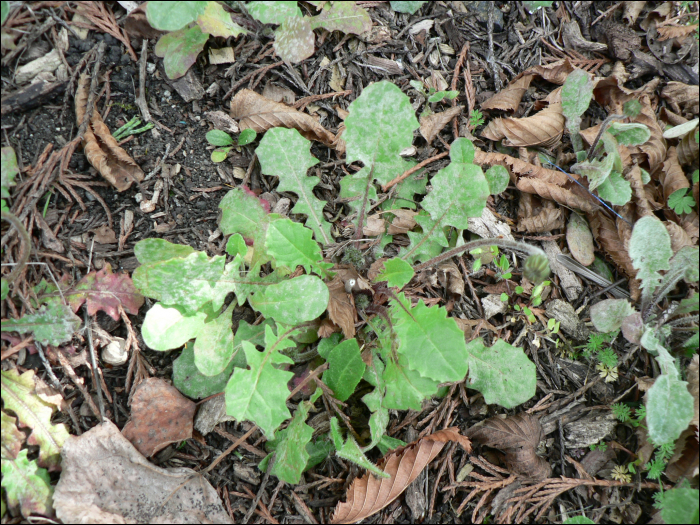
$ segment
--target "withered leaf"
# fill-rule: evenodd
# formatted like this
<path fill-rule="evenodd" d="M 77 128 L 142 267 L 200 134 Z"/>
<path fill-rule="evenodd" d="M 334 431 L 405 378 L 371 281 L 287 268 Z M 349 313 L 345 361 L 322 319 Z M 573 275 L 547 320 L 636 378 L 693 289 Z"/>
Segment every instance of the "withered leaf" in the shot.
<path fill-rule="evenodd" d="M 520 219 L 517 229 L 519 231 L 526 231 L 532 233 L 550 231 L 554 229 L 558 229 L 563 227 L 563 221 L 561 209 L 557 208 L 543 208 L 534 215 Z"/>
<path fill-rule="evenodd" d="M 553 200 L 568 207 L 582 210 L 589 213 L 593 213 L 599 209 L 598 206 L 566 189 L 559 186 L 536 179 L 527 177 L 528 178 L 522 178 L 516 182 L 516 187 L 520 190 L 524 192 L 535 194 L 547 199 Z"/>
<path fill-rule="evenodd" d="M 452 261 L 447 261 L 440 264 L 437 269 L 438 279 L 441 285 L 446 289 L 449 294 L 454 295 L 461 296 L 464 294 L 465 284 L 461 274 L 456 264 Z"/>
<path fill-rule="evenodd" d="M 134 393 L 132 404 L 132 418 L 124 427 L 121 433 L 145 456 L 151 456 L 171 443 L 182 441 L 192 437 L 193 420 L 196 404 L 186 398 L 173 386 L 159 378 L 148 378 L 139 384 Z"/>
<path fill-rule="evenodd" d="M 420 118 L 420 133 L 430 145 L 440 132 L 453 118 L 461 113 L 463 107 L 459 106 L 455 106 L 443 112 L 431 114 Z"/>
<path fill-rule="evenodd" d="M 667 152 L 667 156 L 662 165 L 662 169 L 663 177 L 661 181 L 663 186 L 664 200 L 668 201 L 669 196 L 681 189 L 690 188 L 690 184 L 678 160 L 677 155 L 676 147 L 670 147 Z"/>
<path fill-rule="evenodd" d="M 390 478 L 378 478 L 369 473 L 360 478 L 354 480 L 347 493 L 347 501 L 336 506 L 331 523 L 353 523 L 372 515 L 389 505 L 419 476 L 422 471 L 440 452 L 448 441 L 457 441 L 467 452 L 471 452 L 471 443 L 467 438 L 459 434 L 457 427 L 451 427 L 434 433 L 393 451 L 380 461 L 378 465 L 384 472 L 390 474 Z"/>
<path fill-rule="evenodd" d="M 480 136 L 496 141 L 506 138 L 504 145 L 519 147 L 537 146 L 552 147 L 558 143 L 563 133 L 565 120 L 562 110 L 561 104 L 553 104 L 529 118 L 497 118 L 491 121 L 482 132 Z"/>
<path fill-rule="evenodd" d="M 94 111 L 82 141 L 85 155 L 92 166 L 111 184 L 120 192 L 129 188 L 134 180 L 140 182 L 144 179 L 144 172 L 118 143 L 102 120 L 98 112 Z M 77 124 L 81 124 L 85 115 L 89 91 L 90 77 L 84 73 L 80 78 L 75 98 L 75 106 Z"/>
<path fill-rule="evenodd" d="M 524 75 L 510 83 L 507 87 L 484 102 L 480 105 L 481 110 L 489 110 L 494 109 L 513 112 L 518 108 L 521 100 L 528 88 L 533 78 L 533 74 L 524 74 Z"/>
<path fill-rule="evenodd" d="M 340 327 L 345 337 L 348 339 L 355 337 L 355 323 L 357 320 L 357 313 L 352 294 L 346 292 L 345 282 L 338 272 L 331 281 L 327 285 L 329 292 L 328 313 L 331 321 Z"/>
<path fill-rule="evenodd" d="M 405 233 L 413 229 L 416 225 L 415 216 L 417 212 L 413 210 L 403 209 L 390 210 L 395 216 L 388 228 L 387 233 L 391 235 Z"/>
<path fill-rule="evenodd" d="M 258 133 L 262 133 L 273 127 L 282 127 L 296 129 L 307 139 L 318 141 L 330 147 L 334 147 L 336 138 L 334 134 L 328 131 L 312 117 L 282 103 L 272 101 L 248 89 L 243 89 L 236 94 L 231 101 L 231 116 L 239 120 L 239 126 L 241 130 L 252 129 Z"/>
<path fill-rule="evenodd" d="M 508 469 L 514 472 L 533 479 L 544 479 L 549 477 L 551 473 L 551 468 L 548 462 L 536 454 L 537 447 L 544 436 L 543 431 L 538 418 L 525 413 L 504 418 L 496 417 L 486 420 L 483 425 L 471 428 L 465 433 L 468 437 L 479 442 L 483 445 L 501 450 L 506 454 L 506 464 Z"/>

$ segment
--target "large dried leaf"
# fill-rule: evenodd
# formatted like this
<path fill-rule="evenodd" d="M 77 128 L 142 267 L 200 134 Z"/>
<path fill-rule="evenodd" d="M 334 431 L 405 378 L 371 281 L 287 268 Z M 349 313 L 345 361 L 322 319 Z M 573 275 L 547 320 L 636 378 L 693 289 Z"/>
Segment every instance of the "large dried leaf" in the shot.
<path fill-rule="evenodd" d="M 352 294 L 346 292 L 344 281 L 339 271 L 335 276 L 327 285 L 329 292 L 328 313 L 331 320 L 341 328 L 345 337 L 348 339 L 355 337 L 355 324 L 357 321 L 357 313 Z"/>
<path fill-rule="evenodd" d="M 536 455 L 537 446 L 544 437 L 542 428 L 537 418 L 528 414 L 524 413 L 505 418 L 495 417 L 486 420 L 483 425 L 469 429 L 467 436 L 486 446 L 499 449 L 506 453 L 506 464 L 509 470 L 527 477 L 535 479 L 545 479 L 551 475 L 550 463 Z"/>
<path fill-rule="evenodd" d="M 679 109 L 692 118 L 698 114 L 700 106 L 700 89 L 698 85 L 689 85 L 679 82 L 671 81 L 661 90 L 661 97 L 667 100 L 676 111 L 680 113 Z"/>
<path fill-rule="evenodd" d="M 678 160 L 676 148 L 670 147 L 667 153 L 667 157 L 663 164 L 662 170 L 663 176 L 661 180 L 663 187 L 664 200 L 667 202 L 670 196 L 678 190 L 683 189 L 690 188 L 690 184 Z"/>
<path fill-rule="evenodd" d="M 694 246 L 695 244 L 684 229 L 676 223 L 668 221 L 664 221 L 663 224 L 668 232 L 671 239 L 671 247 L 673 252 L 676 253 L 682 248 L 686 246 Z"/>
<path fill-rule="evenodd" d="M 122 433 L 144 456 L 151 456 L 171 443 L 183 441 L 192 437 L 193 419 L 196 406 L 193 402 L 184 397 L 176 388 L 159 378 L 148 378 L 139 384 L 134 394 L 132 402 L 132 418 L 125 426 Z"/>
<path fill-rule="evenodd" d="M 432 143 L 442 129 L 455 117 L 461 113 L 463 107 L 459 106 L 455 106 L 443 112 L 431 114 L 420 118 L 420 132 L 428 144 Z"/>
<path fill-rule="evenodd" d="M 566 119 L 563 114 L 561 104 L 553 104 L 533 116 L 524 118 L 498 118 L 490 122 L 480 135 L 491 140 L 497 141 L 503 138 L 508 139 L 502 143 L 507 146 L 520 147 L 537 146 L 552 147 L 556 145 L 562 136 Z"/>
<path fill-rule="evenodd" d="M 279 127 L 297 129 L 306 139 L 319 141 L 330 147 L 334 147 L 335 135 L 324 128 L 312 117 L 284 104 L 272 101 L 247 88 L 238 92 L 231 101 L 231 117 L 239 119 L 240 130 L 252 129 L 258 133 L 263 133 L 269 129 Z"/>
<path fill-rule="evenodd" d="M 543 208 L 536 214 L 530 217 L 521 219 L 518 223 L 517 231 L 526 231 L 532 233 L 549 231 L 562 228 L 564 223 L 561 209 L 557 208 Z"/>
<path fill-rule="evenodd" d="M 513 81 L 504 89 L 481 104 L 480 110 L 489 110 L 493 109 L 514 112 L 519 106 L 521 100 L 528 88 L 533 78 L 533 74 L 526 74 Z"/>
<path fill-rule="evenodd" d="M 687 373 L 688 389 L 694 399 L 694 417 L 691 421 L 691 425 L 699 426 L 699 408 L 700 404 L 699 397 L 700 395 L 699 378 L 700 359 L 696 353 L 688 366 Z"/>
<path fill-rule="evenodd" d="M 560 186 L 565 186 L 568 182 L 568 177 L 562 172 L 541 167 L 510 156 L 505 154 L 494 152 L 485 152 L 476 148 L 474 160 L 475 164 L 492 166 L 497 165 L 502 165 L 508 167 L 513 181 L 515 177 L 532 177 L 542 181 Z"/>
<path fill-rule="evenodd" d="M 113 423 L 107 421 L 78 437 L 71 437 L 62 450 L 63 470 L 54 495 L 54 505 L 58 519 L 65 523 L 232 523 L 213 487 L 203 476 L 188 468 L 160 468 L 147 461 L 122 435 Z"/>
<path fill-rule="evenodd" d="M 470 440 L 459 434 L 458 428 L 454 427 L 436 432 L 404 447 L 394 450 L 379 463 L 380 468 L 386 473 L 390 474 L 391 478 L 381 479 L 368 473 L 361 477 L 354 480 L 347 493 L 347 502 L 339 503 L 335 509 L 331 523 L 353 523 L 366 518 L 378 512 L 399 497 L 404 490 L 418 477 L 423 470 L 440 452 L 448 441 L 457 441 L 467 452 L 471 451 Z"/>
<path fill-rule="evenodd" d="M 92 166 L 111 184 L 120 192 L 129 188 L 134 181 L 142 182 L 144 175 L 142 170 L 118 143 L 102 120 L 98 112 L 94 111 L 82 141 L 85 155 Z M 90 78 L 87 74 L 83 74 L 80 79 L 75 98 L 75 105 L 76 119 L 78 124 L 82 123 L 86 110 L 87 101 L 89 93 Z"/>
<path fill-rule="evenodd" d="M 541 197 L 555 201 L 568 207 L 578 209 L 590 213 L 594 213 L 599 207 L 569 190 L 556 185 L 532 178 L 523 178 L 516 182 L 516 187 L 520 190 L 525 192 L 539 195 Z"/>

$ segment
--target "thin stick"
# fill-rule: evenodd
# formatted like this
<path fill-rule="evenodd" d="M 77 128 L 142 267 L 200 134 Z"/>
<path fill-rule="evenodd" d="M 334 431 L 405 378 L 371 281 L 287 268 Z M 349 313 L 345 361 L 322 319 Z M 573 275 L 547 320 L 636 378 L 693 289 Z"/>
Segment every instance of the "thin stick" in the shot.
<path fill-rule="evenodd" d="M 399 183 L 417 171 L 429 164 L 436 161 L 441 159 L 449 155 L 449 151 L 444 152 L 429 158 L 421 162 L 412 168 L 406 171 L 386 184 L 382 186 L 382 190 L 385 192 L 393 186 Z"/>

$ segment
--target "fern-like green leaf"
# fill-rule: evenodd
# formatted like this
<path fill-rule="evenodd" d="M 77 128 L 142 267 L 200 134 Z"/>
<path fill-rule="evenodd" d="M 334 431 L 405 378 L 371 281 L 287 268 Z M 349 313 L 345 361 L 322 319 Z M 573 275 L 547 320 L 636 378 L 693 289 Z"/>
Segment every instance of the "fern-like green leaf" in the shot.
<path fill-rule="evenodd" d="M 313 194 L 313 190 L 319 181 L 319 177 L 307 176 L 308 169 L 320 162 L 309 153 L 310 141 L 301 136 L 296 129 L 274 128 L 267 131 L 256 151 L 263 174 L 279 177 L 278 192 L 289 191 L 295 193 L 298 197 L 298 201 L 290 212 L 307 215 L 306 225 L 313 230 L 316 240 L 326 245 L 334 241 L 330 233 L 331 226 L 324 217 L 323 210 L 326 202 L 319 199 Z"/>

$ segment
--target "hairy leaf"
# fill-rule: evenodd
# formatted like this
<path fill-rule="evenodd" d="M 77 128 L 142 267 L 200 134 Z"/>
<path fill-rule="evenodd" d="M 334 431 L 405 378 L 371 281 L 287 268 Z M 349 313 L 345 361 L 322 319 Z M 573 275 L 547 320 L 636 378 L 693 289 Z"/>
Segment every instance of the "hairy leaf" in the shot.
<path fill-rule="evenodd" d="M 278 56 L 284 60 L 294 63 L 298 63 L 313 55 L 315 37 L 310 24 L 310 19 L 307 17 L 287 17 L 275 32 L 275 41 L 273 46 Z"/>
<path fill-rule="evenodd" d="M 5 199 L 10 197 L 9 188 L 12 186 L 16 185 L 15 177 L 19 172 L 15 151 L 12 147 L 4 147 L 0 149 L 1 182 L 0 187 L 1 192 L 0 196 Z"/>
<path fill-rule="evenodd" d="M 329 31 L 341 31 L 345 33 L 354 34 L 358 35 L 369 31 L 372 27 L 372 22 L 368 13 L 354 2 L 332 2 L 328 8 L 324 7 L 320 14 L 310 19 L 311 29 L 322 27 Z"/>
<path fill-rule="evenodd" d="M 184 308 L 185 312 L 191 314 L 213 299 L 215 294 L 214 286 L 221 277 L 224 271 L 225 256 L 216 256 L 209 258 L 204 252 L 195 252 L 183 258 L 175 258 L 138 267 L 133 274 L 133 281 L 138 290 L 145 295 L 160 301 L 166 305 L 177 305 Z"/>
<path fill-rule="evenodd" d="M 60 469 L 60 452 L 61 448 L 69 436 L 66 426 L 62 424 L 53 425 L 51 419 L 56 407 L 38 396 L 36 391 L 37 387 L 34 372 L 30 370 L 20 375 L 16 370 L 12 369 L 5 372 L 0 372 L 0 379 L 2 387 L 2 398 L 5 409 L 13 411 L 18 418 L 20 425 L 32 429 L 26 444 L 39 446 L 39 464 L 53 472 Z M 3 489 L 6 483 L 3 479 Z"/>
<path fill-rule="evenodd" d="M 507 408 L 512 408 L 528 400 L 536 394 L 536 372 L 535 365 L 527 357 L 521 348 L 515 347 L 500 339 L 490 348 L 485 347 L 482 338 L 477 338 L 467 345 L 469 369 L 468 385 L 482 393 L 487 404 L 495 403 Z"/>
<path fill-rule="evenodd" d="M 255 1 L 249 2 L 246 6 L 249 14 L 254 18 L 264 24 L 280 24 L 286 19 L 292 17 L 301 17 L 302 13 L 296 1 L 288 1 L 275 0 L 271 1 Z"/>
<path fill-rule="evenodd" d="M 227 193 L 219 204 L 222 214 L 219 226 L 221 230 L 225 235 L 237 233 L 252 241 L 256 253 L 253 261 L 265 262 L 262 258 L 265 251 L 264 245 L 269 218 L 269 203 L 260 199 L 248 189 L 235 188 Z"/>
<path fill-rule="evenodd" d="M 383 184 L 388 182 L 403 171 L 396 167 L 406 163 L 399 155 L 403 150 L 411 146 L 413 139 L 413 133 L 419 126 L 408 97 L 395 85 L 385 80 L 365 87 L 360 96 L 348 107 L 349 114 L 345 120 L 346 130 L 343 136 L 346 142 L 346 155 L 348 164 L 359 160 L 367 167 L 374 167 L 373 177 Z M 370 173 L 366 171 L 363 176 L 368 177 Z"/>
<path fill-rule="evenodd" d="M 203 33 L 199 26 L 195 25 L 189 28 L 186 28 L 163 35 L 158 41 L 155 48 L 155 54 L 164 59 L 164 67 L 166 74 L 169 79 L 176 79 L 185 75 L 187 71 L 196 61 L 197 57 L 202 50 L 209 36 L 207 33 Z"/>
<path fill-rule="evenodd" d="M 287 382 L 293 377 L 293 373 L 278 369 L 273 365 L 293 364 L 293 360 L 281 354 L 280 350 L 294 346 L 287 338 L 280 339 L 273 333 L 271 328 L 267 326 L 265 339 L 266 349 L 261 353 L 250 343 L 245 340 L 242 344 L 249 370 L 236 368 L 225 390 L 227 413 L 239 421 L 248 420 L 258 425 L 264 433 L 267 439 L 273 439 L 275 431 L 283 421 L 292 416 L 285 403 L 288 393 Z"/>
<path fill-rule="evenodd" d="M 404 13 L 414 14 L 424 4 L 428 2 L 424 1 L 415 1 L 395 0 L 391 0 L 390 3 L 392 9 L 397 12 Z"/>
<path fill-rule="evenodd" d="M 57 346 L 71 340 L 74 333 L 81 325 L 81 320 L 73 313 L 69 307 L 55 302 L 43 306 L 35 313 L 26 315 L 19 319 L 10 319 L 4 320 L 1 327 L 1 331 L 15 331 L 21 333 L 32 332 L 36 340 L 42 344 L 49 344 Z"/>
<path fill-rule="evenodd" d="M 624 319 L 635 312 L 634 308 L 631 306 L 627 300 L 619 299 L 607 299 L 594 304 L 590 310 L 591 320 L 598 331 L 606 333 L 619 330 L 622 325 Z"/>
<path fill-rule="evenodd" d="M 444 247 L 448 247 L 449 245 L 444 233 L 444 226 L 441 220 L 433 220 L 427 212 L 422 210 L 414 218 L 423 231 L 420 233 L 409 231 L 407 234 L 411 242 L 409 246 L 400 250 L 399 255 L 402 259 L 414 265 L 418 261 L 426 261 L 439 254 Z"/>
<path fill-rule="evenodd" d="M 314 276 L 305 275 L 265 287 L 253 296 L 249 301 L 252 307 L 267 317 L 271 317 L 277 321 L 286 324 L 293 325 L 313 320 L 322 314 L 327 308 L 329 297 L 329 292 L 327 287 L 321 280 Z"/>
<path fill-rule="evenodd" d="M 206 7 L 203 13 L 198 16 L 197 23 L 202 31 L 216 37 L 221 37 L 225 38 L 232 37 L 236 37 L 242 34 L 246 34 L 249 32 L 231 20 L 231 14 L 224 10 L 221 4 L 212 1 L 206 2 Z"/>
<path fill-rule="evenodd" d="M 611 134 L 616 138 L 618 144 L 635 146 L 643 144 L 648 141 L 651 135 L 650 129 L 646 125 L 638 123 L 631 123 L 613 122 L 607 130 Z"/>
<path fill-rule="evenodd" d="M 634 268 L 638 270 L 636 278 L 642 281 L 641 286 L 646 291 L 651 293 L 661 280 L 660 271 L 670 269 L 669 261 L 673 254 L 671 247 L 670 237 L 666 229 L 658 219 L 653 216 L 647 216 L 640 219 L 635 223 L 629 243 L 629 252 Z"/>
<path fill-rule="evenodd" d="M 230 378 L 237 361 L 231 361 L 225 369 L 219 374 L 215 376 L 208 376 L 201 373 L 195 363 L 194 342 L 188 342 L 179 357 L 173 361 L 173 373 L 172 377 L 174 386 L 186 396 L 197 399 L 203 399 L 218 393 L 223 392 Z M 242 362 L 243 366 L 245 366 L 245 361 Z"/>
<path fill-rule="evenodd" d="M 698 489 L 691 488 L 688 486 L 678 485 L 674 488 L 663 492 L 661 512 L 661 517 L 665 523 L 694 523 L 698 522 L 699 514 L 699 508 L 698 499 L 699 493 Z"/>
<path fill-rule="evenodd" d="M 137 242 L 134 247 L 134 254 L 141 265 L 147 265 L 168 260 L 174 258 L 184 258 L 195 252 L 193 247 L 186 245 L 174 244 L 164 239 L 149 238 Z"/>
<path fill-rule="evenodd" d="M 147 5 L 146 12 L 148 23 L 154 28 L 163 31 L 176 31 L 182 29 L 188 24 L 196 20 L 198 16 L 205 12 L 206 5 L 210 2 L 202 1 L 161 1 L 157 2 L 153 2 Z"/>
<path fill-rule="evenodd" d="M 339 434 L 339 428 L 337 418 L 333 417 L 331 420 L 331 427 L 336 448 L 336 455 L 342 458 L 352 462 L 368 470 L 378 477 L 383 478 L 390 477 L 370 461 L 366 457 L 355 440 L 352 436 L 348 436 L 343 444 L 342 438 Z"/>
<path fill-rule="evenodd" d="M 650 440 L 656 445 L 660 445 L 674 442 L 688 426 L 694 415 L 694 403 L 692 395 L 688 391 L 688 383 L 668 374 L 658 376 L 646 396 L 646 418 Z"/>
<path fill-rule="evenodd" d="M 204 324 L 197 334 L 194 347 L 195 355 L 195 363 L 199 371 L 208 376 L 215 376 L 223 372 L 228 366 L 234 354 L 234 335 L 232 329 L 232 317 L 236 303 L 231 303 L 227 310 L 210 322 Z"/>
<path fill-rule="evenodd" d="M 187 316 L 179 307 L 165 307 L 158 302 L 146 314 L 142 327 L 142 337 L 149 348 L 160 351 L 168 351 L 179 347 L 198 335 L 205 325 L 206 313 L 202 312 L 196 312 Z"/>
<path fill-rule="evenodd" d="M 576 69 L 569 74 L 562 87 L 561 93 L 562 103 L 562 111 L 568 122 L 572 121 L 585 113 L 589 106 L 593 93 L 594 85 L 588 73 L 580 69 Z"/>
<path fill-rule="evenodd" d="M 375 280 L 377 282 L 387 281 L 388 286 L 401 288 L 407 284 L 414 276 L 414 271 L 410 264 L 403 260 L 398 258 L 394 258 L 384 262 L 384 267 Z"/>
<path fill-rule="evenodd" d="M 503 165 L 493 165 L 484 173 L 489 187 L 489 192 L 493 195 L 501 194 L 507 188 L 510 178 L 508 171 Z"/>
<path fill-rule="evenodd" d="M 625 179 L 619 172 L 613 170 L 606 179 L 597 186 L 599 196 L 604 200 L 609 202 L 614 205 L 622 206 L 628 203 L 631 199 L 632 192 L 630 182 Z"/>
<path fill-rule="evenodd" d="M 298 484 L 310 458 L 307 447 L 311 440 L 314 429 L 305 423 L 308 413 L 310 403 L 302 402 L 298 406 L 293 418 L 288 427 L 280 432 L 274 442 L 269 445 L 276 453 L 276 458 L 271 473 L 281 480 L 291 484 Z"/>
<path fill-rule="evenodd" d="M 463 379 L 467 372 L 467 350 L 464 339 L 464 334 L 453 319 L 447 317 L 447 311 L 443 308 L 437 307 L 429 308 L 420 300 L 414 308 L 403 294 L 399 294 L 398 298 L 404 308 L 394 302 L 391 312 L 393 327 L 399 339 L 398 352 L 407 357 L 410 368 L 419 372 L 422 376 L 439 382 L 458 381 Z"/>
<path fill-rule="evenodd" d="M 450 152 L 451 164 L 440 170 L 431 182 L 433 189 L 423 200 L 423 208 L 430 213 L 431 218 L 437 221 L 441 220 L 443 225 L 450 225 L 460 229 L 467 229 L 469 217 L 480 217 L 490 193 L 489 185 L 480 167 L 473 164 L 474 152 L 473 144 L 468 139 L 458 138 L 451 146 Z"/>
<path fill-rule="evenodd" d="M 268 255 L 272 257 L 278 268 L 284 266 L 291 272 L 295 270 L 297 266 L 302 266 L 308 274 L 313 270 L 325 275 L 325 269 L 320 265 L 323 258 L 320 247 L 312 238 L 312 231 L 300 224 L 293 222 L 289 219 L 279 219 L 271 222 L 268 228 L 266 240 L 266 247 Z"/>
<path fill-rule="evenodd" d="M 308 169 L 320 162 L 309 154 L 310 142 L 299 134 L 296 129 L 274 128 L 266 133 L 256 151 L 264 174 L 278 176 L 280 181 L 277 190 L 294 192 L 299 198 L 290 213 L 299 213 L 307 215 L 306 225 L 313 230 L 317 241 L 327 245 L 333 241 L 330 232 L 331 227 L 323 215 L 323 209 L 326 203 L 318 199 L 313 193 L 313 189 L 319 182 L 319 178 L 314 176 L 308 178 L 307 173 Z"/>
<path fill-rule="evenodd" d="M 336 398 L 342 401 L 346 401 L 352 394 L 362 378 L 365 370 L 365 365 L 361 358 L 360 351 L 357 340 L 353 338 L 342 342 L 333 348 L 328 354 L 327 359 L 329 366 L 328 370 L 323 374 L 323 379 L 326 384 L 334 393 Z"/>
<path fill-rule="evenodd" d="M 16 459 L 2 459 L 1 465 L 2 475 L 2 486 L 7 498 L 9 508 L 18 508 L 26 520 L 32 515 L 42 515 L 47 516 L 53 514 L 53 490 L 48 472 L 44 469 L 38 467 L 37 461 L 27 459 L 28 450 L 21 451 Z"/>

